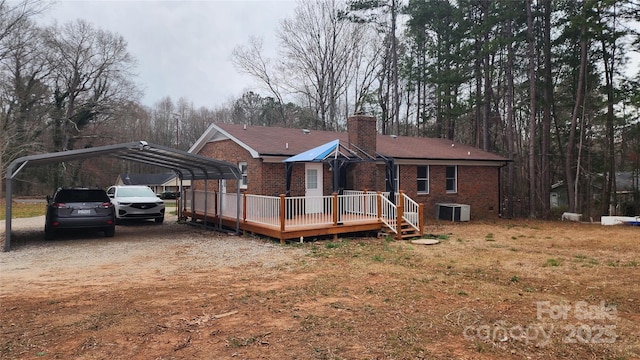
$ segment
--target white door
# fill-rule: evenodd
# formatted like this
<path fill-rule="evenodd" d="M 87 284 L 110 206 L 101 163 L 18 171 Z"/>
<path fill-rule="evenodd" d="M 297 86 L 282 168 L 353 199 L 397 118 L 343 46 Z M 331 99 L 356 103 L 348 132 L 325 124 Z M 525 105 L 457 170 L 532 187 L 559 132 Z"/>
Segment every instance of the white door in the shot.
<path fill-rule="evenodd" d="M 307 198 L 305 202 L 305 213 L 319 213 L 323 212 L 323 204 L 322 200 L 323 192 L 323 167 L 321 163 L 305 163 L 305 195 Z"/>

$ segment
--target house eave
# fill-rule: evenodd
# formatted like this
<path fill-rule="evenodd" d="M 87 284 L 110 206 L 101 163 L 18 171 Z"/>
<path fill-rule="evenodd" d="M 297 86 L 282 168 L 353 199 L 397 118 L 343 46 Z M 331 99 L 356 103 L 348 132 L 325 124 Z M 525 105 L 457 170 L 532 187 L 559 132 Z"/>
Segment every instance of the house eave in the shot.
<path fill-rule="evenodd" d="M 394 158 L 394 163 L 400 165 L 450 165 L 473 166 L 496 167 L 500 167 L 505 165 L 509 160 L 469 159 L 426 159 L 404 158 Z"/>
<path fill-rule="evenodd" d="M 457 165 L 472 166 L 495 167 L 500 167 L 505 165 L 510 160 L 496 160 L 474 159 L 426 159 L 404 158 L 393 158 L 394 164 L 401 165 Z M 258 157 L 262 158 L 264 163 L 280 163 L 292 155 L 272 154 L 263 154 Z M 382 164 L 384 160 L 378 160 L 375 162 Z"/>
<path fill-rule="evenodd" d="M 189 150 L 190 153 L 197 153 L 203 149 L 205 145 L 211 142 L 219 141 L 223 139 L 227 139 L 231 140 L 249 152 L 252 158 L 256 159 L 261 157 L 259 153 L 254 149 L 248 145 L 221 128 L 215 124 L 211 124 L 207 129 L 203 135 L 199 138 Z M 224 137 L 214 140 L 217 134 L 220 134 Z"/>

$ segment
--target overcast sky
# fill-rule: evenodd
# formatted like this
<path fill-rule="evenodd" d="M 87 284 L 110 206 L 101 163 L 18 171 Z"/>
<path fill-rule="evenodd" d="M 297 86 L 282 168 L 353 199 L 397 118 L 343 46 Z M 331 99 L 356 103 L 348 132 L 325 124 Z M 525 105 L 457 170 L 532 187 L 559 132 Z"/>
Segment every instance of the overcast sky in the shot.
<path fill-rule="evenodd" d="M 42 24 L 50 24 L 56 21 L 61 24 L 78 19 L 85 19 L 99 28 L 120 34 L 128 43 L 128 50 L 137 60 L 137 82 L 144 91 L 142 103 L 150 106 L 169 95 L 175 102 L 181 97 L 187 98 L 197 107 L 204 106 L 212 108 L 222 105 L 228 100 L 238 98 L 244 91 L 257 89 L 257 83 L 251 78 L 236 71 L 230 59 L 234 47 L 247 44 L 250 36 L 263 36 L 265 51 L 269 57 L 274 55 L 277 42 L 275 34 L 281 20 L 292 16 L 296 4 L 295 0 L 258 0 L 144 1 L 140 0 L 118 1 L 66 1 L 56 2 L 39 20 Z"/>

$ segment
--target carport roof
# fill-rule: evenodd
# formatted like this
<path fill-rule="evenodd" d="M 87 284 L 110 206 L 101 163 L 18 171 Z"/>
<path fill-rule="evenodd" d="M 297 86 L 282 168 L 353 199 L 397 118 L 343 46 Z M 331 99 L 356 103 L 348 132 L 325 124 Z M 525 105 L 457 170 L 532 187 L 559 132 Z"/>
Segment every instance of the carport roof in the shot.
<path fill-rule="evenodd" d="M 14 160 L 8 167 L 7 179 L 13 178 L 17 172 L 25 166 L 41 165 L 49 163 L 76 160 L 102 156 L 110 156 L 125 160 L 133 161 L 170 169 L 176 172 L 181 179 L 186 180 L 225 179 L 240 179 L 240 172 L 237 166 L 228 162 L 213 159 L 176 149 L 148 143 L 144 141 L 135 142 L 81 149 L 26 156 Z"/>
<path fill-rule="evenodd" d="M 144 141 L 134 142 L 50 153 L 26 156 L 12 161 L 7 168 L 6 181 L 6 218 L 4 251 L 10 250 L 11 238 L 11 224 L 12 182 L 15 177 L 24 167 L 42 165 L 49 163 L 78 160 L 103 156 L 109 156 L 117 158 L 166 168 L 175 171 L 180 179 L 185 180 L 228 179 L 239 179 L 241 175 L 239 168 L 231 163 L 213 159 L 176 149 L 148 143 Z"/>

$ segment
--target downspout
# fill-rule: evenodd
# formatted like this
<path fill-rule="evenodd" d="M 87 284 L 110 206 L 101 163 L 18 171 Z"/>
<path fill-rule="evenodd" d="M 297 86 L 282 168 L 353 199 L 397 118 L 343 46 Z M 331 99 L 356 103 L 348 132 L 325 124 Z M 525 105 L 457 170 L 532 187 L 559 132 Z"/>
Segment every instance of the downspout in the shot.
<path fill-rule="evenodd" d="M 501 192 L 502 184 L 502 176 L 503 172 L 502 169 L 506 166 L 508 162 L 504 162 L 498 169 L 499 171 L 498 176 L 499 174 L 498 189 L 498 214 L 499 218 L 502 218 L 503 214 L 502 201 L 502 190 Z M 511 207 L 514 204 L 510 204 Z M 548 198 L 547 201 L 549 201 Z"/>

